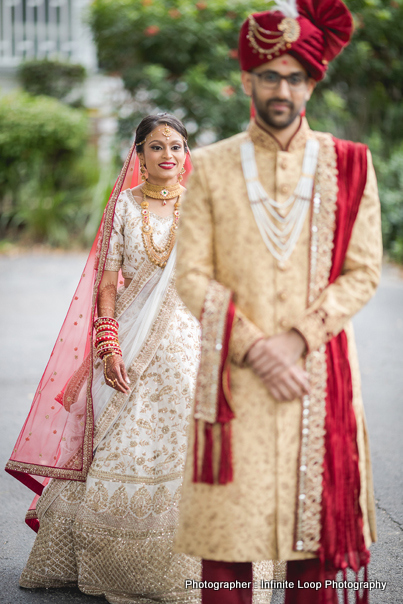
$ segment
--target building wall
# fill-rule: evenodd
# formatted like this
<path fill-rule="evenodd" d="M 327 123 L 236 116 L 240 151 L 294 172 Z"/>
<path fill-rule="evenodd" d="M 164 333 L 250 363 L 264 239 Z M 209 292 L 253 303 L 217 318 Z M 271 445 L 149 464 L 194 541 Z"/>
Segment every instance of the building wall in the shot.
<path fill-rule="evenodd" d="M 36 58 L 43 58 L 67 60 L 80 63 L 89 70 L 96 70 L 96 54 L 89 30 L 84 21 L 84 11 L 90 0 L 0 0 L 0 70 L 16 69 L 21 61 Z"/>

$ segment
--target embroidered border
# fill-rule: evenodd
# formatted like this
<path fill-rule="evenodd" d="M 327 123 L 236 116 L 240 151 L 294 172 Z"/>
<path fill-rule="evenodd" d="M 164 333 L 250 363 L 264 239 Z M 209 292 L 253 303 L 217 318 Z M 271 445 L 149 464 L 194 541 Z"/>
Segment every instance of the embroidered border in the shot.
<path fill-rule="evenodd" d="M 231 291 L 212 279 L 209 285 L 205 298 L 201 321 L 202 336 L 201 345 L 201 359 L 196 384 L 194 418 L 210 423 L 216 423 L 217 411 L 219 379 L 224 334 L 228 309 L 231 298 Z"/>
<path fill-rule="evenodd" d="M 319 349 L 309 354 L 306 360 L 306 369 L 310 375 L 311 395 L 303 397 L 297 500 L 297 512 L 294 550 L 316 553 L 320 545 L 322 485 L 326 408 L 327 379 L 326 345 L 322 345 Z M 318 161 L 311 224 L 310 268 L 308 302 L 309 306 L 317 299 L 328 283 L 332 262 L 333 241 L 336 221 L 336 213 L 338 190 L 337 175 L 337 161 L 334 143 L 328 134 L 314 133 L 321 145 Z"/>
<path fill-rule="evenodd" d="M 135 299 L 153 275 L 158 271 L 163 270 L 154 265 L 147 259 L 145 259 L 137 271 L 135 276 L 127 288 L 123 292 L 116 302 L 115 314 L 115 318 L 119 319 L 120 317 Z"/>
<path fill-rule="evenodd" d="M 104 481 L 124 483 L 129 483 L 153 485 L 177 480 L 182 478 L 183 472 L 174 472 L 166 475 L 156 476 L 139 476 L 120 474 L 115 474 L 108 472 L 97 470 L 91 468 L 88 474 L 88 477 Z"/>

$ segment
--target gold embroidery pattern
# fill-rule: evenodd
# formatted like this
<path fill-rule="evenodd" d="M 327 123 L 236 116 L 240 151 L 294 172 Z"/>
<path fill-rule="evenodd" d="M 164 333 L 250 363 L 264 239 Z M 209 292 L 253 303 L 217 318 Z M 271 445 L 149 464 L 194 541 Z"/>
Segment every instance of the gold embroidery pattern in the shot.
<path fill-rule="evenodd" d="M 133 278 L 130 284 L 116 300 L 115 317 L 117 321 L 132 303 L 150 279 L 158 269 L 152 263 L 145 259 L 138 270 L 135 278 Z"/>
<path fill-rule="evenodd" d="M 130 380 L 133 385 L 133 392 L 137 387 L 138 381 L 158 349 L 160 343 L 166 332 L 179 300 L 174 285 L 171 281 L 157 317 L 152 327 L 149 335 L 141 350 L 127 372 Z M 123 408 L 128 399 L 127 395 L 117 392 L 101 415 L 97 423 L 94 438 L 94 448 L 97 447 L 110 427 L 114 422 L 118 414 Z"/>
<path fill-rule="evenodd" d="M 102 278 L 107 255 L 109 247 L 109 242 L 111 234 L 116 203 L 127 172 L 130 161 L 136 145 L 133 143 L 120 173 L 114 189 L 105 211 L 105 221 L 97 273 L 93 291 L 93 295 L 91 317 L 93 322 L 95 315 L 99 286 Z M 82 479 L 86 477 L 93 458 L 93 447 L 94 425 L 92 402 L 93 358 L 93 351 L 94 347 L 93 336 L 93 330 L 91 330 L 90 339 L 90 361 L 89 376 L 87 386 L 87 396 L 86 413 L 84 433 L 83 452 Z"/>
<path fill-rule="evenodd" d="M 319 349 L 310 353 L 306 360 L 306 369 L 310 375 L 311 395 L 303 397 L 301 429 L 301 437 L 296 512 L 296 524 L 294 548 L 298 551 L 317 552 L 320 544 L 322 485 L 326 409 L 327 374 L 326 346 L 322 345 Z M 328 283 L 332 263 L 333 239 L 335 227 L 337 198 L 338 192 L 336 155 L 333 141 L 328 136 L 315 133 L 321 145 L 316 178 L 311 226 L 310 277 L 308 300 L 310 305 L 317 299 Z"/>
<path fill-rule="evenodd" d="M 75 371 L 73 375 L 70 379 L 67 386 L 63 396 L 63 405 L 66 410 L 70 411 L 71 406 L 76 402 L 79 394 L 88 376 L 90 368 L 90 357 L 91 356 L 87 355 L 80 367 Z"/>
<path fill-rule="evenodd" d="M 130 509 L 133 515 L 138 518 L 145 518 L 149 514 L 152 507 L 152 499 L 150 494 L 147 488 L 142 487 L 133 495 L 130 501 Z"/>
<path fill-rule="evenodd" d="M 92 467 L 91 468 L 88 475 L 91 477 L 106 481 L 115 482 L 120 482 L 142 484 L 155 484 L 177 480 L 182 477 L 182 472 L 174 472 L 158 476 L 139 476 L 119 474 L 97 470 Z"/>
<path fill-rule="evenodd" d="M 215 423 L 217 414 L 219 376 L 226 319 L 228 308 L 231 298 L 231 292 L 218 282 L 211 280 L 206 295 L 201 320 L 202 335 L 201 350 L 201 360 L 196 385 L 194 417 L 208 423 Z"/>

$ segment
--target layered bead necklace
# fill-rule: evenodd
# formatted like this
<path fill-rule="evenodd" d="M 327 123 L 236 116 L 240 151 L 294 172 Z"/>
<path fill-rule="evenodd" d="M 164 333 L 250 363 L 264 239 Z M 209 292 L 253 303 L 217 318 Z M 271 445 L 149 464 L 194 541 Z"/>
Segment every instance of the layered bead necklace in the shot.
<path fill-rule="evenodd" d="M 150 261 L 161 268 L 165 267 L 175 244 L 176 236 L 180 215 L 179 211 L 182 188 L 179 183 L 168 187 L 162 187 L 159 185 L 154 185 L 146 181 L 142 187 L 143 199 L 141 204 L 142 224 L 142 238 L 145 250 Z M 153 233 L 153 229 L 150 223 L 149 203 L 146 198 L 147 196 L 154 199 L 162 200 L 162 205 L 166 205 L 167 200 L 177 198 L 177 200 L 174 205 L 173 220 L 170 230 L 167 242 L 164 246 L 159 246 L 154 242 Z"/>
<path fill-rule="evenodd" d="M 254 144 L 250 141 L 241 144 L 241 154 L 242 166 L 252 211 L 262 237 L 271 254 L 280 262 L 285 262 L 291 255 L 294 250 L 300 235 L 311 201 L 319 150 L 319 142 L 314 139 L 308 139 L 306 143 L 303 161 L 301 177 L 292 195 L 283 203 L 279 203 L 268 196 L 259 180 L 255 157 Z M 280 211 L 289 209 L 288 214 L 284 217 Z"/>

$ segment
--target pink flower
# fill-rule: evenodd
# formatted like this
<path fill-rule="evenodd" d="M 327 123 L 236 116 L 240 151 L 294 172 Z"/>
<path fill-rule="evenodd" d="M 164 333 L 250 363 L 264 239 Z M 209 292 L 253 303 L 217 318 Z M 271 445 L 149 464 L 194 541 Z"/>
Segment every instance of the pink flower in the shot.
<path fill-rule="evenodd" d="M 182 14 L 181 13 L 178 9 L 172 9 L 168 11 L 168 12 L 171 18 L 176 19 L 180 18 Z"/>
<path fill-rule="evenodd" d="M 233 59 L 238 59 L 238 49 L 234 48 L 236 49 L 230 49 L 228 53 L 229 57 Z"/>
<path fill-rule="evenodd" d="M 155 35 L 159 33 L 160 29 L 159 27 L 155 25 L 150 25 L 152 26 L 147 27 L 145 31 L 144 32 L 145 35 L 150 37 Z"/>
<path fill-rule="evenodd" d="M 196 7 L 199 11 L 207 9 L 207 3 L 205 2 L 198 2 L 196 3 Z"/>
<path fill-rule="evenodd" d="M 231 86 L 227 86 L 222 89 L 222 93 L 223 95 L 228 97 L 232 96 L 235 92 L 235 89 Z"/>

